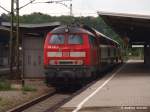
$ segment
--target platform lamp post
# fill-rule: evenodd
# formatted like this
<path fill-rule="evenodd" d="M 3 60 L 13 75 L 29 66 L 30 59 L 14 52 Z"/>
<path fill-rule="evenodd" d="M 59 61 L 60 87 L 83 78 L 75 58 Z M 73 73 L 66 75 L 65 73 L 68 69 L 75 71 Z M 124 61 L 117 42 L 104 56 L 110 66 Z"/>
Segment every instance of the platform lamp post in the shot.
<path fill-rule="evenodd" d="M 72 18 L 73 14 L 73 8 L 71 7 L 73 7 L 72 3 L 70 3 L 70 7 L 68 7 L 70 10 L 70 15 Z M 69 1 L 71 2 L 72 0 Z"/>
<path fill-rule="evenodd" d="M 11 74 L 13 70 L 13 41 L 14 35 L 13 30 L 14 32 L 14 25 L 13 27 L 14 23 L 14 18 L 13 20 L 14 16 L 14 0 L 11 0 L 11 13 L 10 11 L 11 19 L 11 25 L 10 34 L 9 47 L 10 48 L 9 53 L 9 58 L 10 70 Z"/>
<path fill-rule="evenodd" d="M 24 55 L 23 42 L 23 38 L 22 41 L 21 45 L 22 44 L 21 46 L 23 47 L 20 47 L 20 32 L 19 34 L 20 30 L 19 28 L 20 24 L 19 17 L 19 13 L 20 9 L 24 8 L 25 7 L 35 1 L 36 0 L 29 0 L 31 1 L 26 4 L 20 7 L 19 6 L 19 0 L 15 0 L 16 6 L 16 10 L 15 8 L 16 14 L 16 59 L 17 69 L 17 73 L 20 73 L 21 83 L 22 81 L 22 86 L 24 86 Z M 22 54 L 22 59 L 21 63 L 22 61 L 21 66 L 21 71 L 20 68 L 20 57 L 19 59 L 20 55 L 20 50 Z"/>
<path fill-rule="evenodd" d="M 19 9 L 20 11 L 19 4 L 19 0 L 17 0 L 15 1 L 16 5 L 16 59 L 17 73 L 21 74 L 20 75 L 22 86 L 24 86 L 24 58 L 23 43 L 23 39 L 20 39 L 20 29 L 19 25 L 20 27 L 19 14 Z M 20 69 L 20 50 L 22 54 L 22 57 L 21 70 Z M 20 47 L 21 43 L 20 45 L 20 40 L 22 40 L 22 47 Z"/>
<path fill-rule="evenodd" d="M 16 58 L 17 66 L 17 70 L 18 72 L 20 68 L 18 67 L 20 66 L 19 61 L 19 50 L 21 50 L 22 50 L 22 66 L 21 74 L 22 86 L 24 86 L 24 68 L 23 70 L 24 64 L 24 55 L 23 57 L 24 53 L 23 52 L 24 52 L 23 49 L 23 41 L 22 44 L 22 48 L 20 49 L 19 48 L 19 40 L 20 42 L 19 35 L 19 22 L 20 24 L 19 19 L 19 10 L 29 5 L 30 4 L 31 4 L 35 1 L 37 0 L 29 0 L 31 1 L 26 4 L 20 7 L 19 6 L 19 0 L 15 0 L 16 4 L 16 16 L 17 20 L 16 29 L 16 55 L 17 53 Z M 14 14 L 14 0 L 11 0 L 11 33 L 10 46 L 11 50 L 10 51 L 11 62 L 10 66 L 11 64 L 10 68 L 12 72 L 12 66 L 13 68 L 12 61 L 12 55 L 13 45 L 12 47 L 13 43 L 12 45 L 13 37 L 13 28 L 14 20 L 13 22 Z M 73 1 L 71 0 L 63 0 L 59 1 L 55 1 L 41 2 L 36 2 L 39 3 L 52 3 L 61 4 L 68 8 L 69 7 L 65 4 L 61 2 L 66 1 Z M 74 15 L 72 13 L 72 5 L 71 3 L 69 8 L 70 10 L 70 16 Z"/>
<path fill-rule="evenodd" d="M 19 6 L 19 0 L 11 0 L 11 11 L 7 10 L 7 9 L 0 5 L 0 8 L 9 13 L 11 18 L 10 22 L 11 24 L 10 28 L 10 32 L 9 47 L 9 67 L 11 74 L 13 70 L 14 59 L 13 58 L 14 55 L 13 50 L 13 46 L 14 42 L 13 44 L 14 36 L 14 12 L 16 11 L 17 22 L 16 27 L 16 59 L 17 67 L 17 71 L 19 71 L 19 65 L 20 67 L 19 58 L 19 50 L 23 50 L 24 49 L 19 49 L 19 40 L 20 42 L 19 33 L 19 10 L 30 4 L 35 1 L 37 0 L 29 0 L 31 1 L 26 4 L 20 7 Z M 23 78 L 24 80 L 23 72 L 21 72 L 21 77 L 24 86 L 24 82 Z M 16 9 L 14 9 L 14 2 L 16 2 Z M 22 66 L 22 70 L 20 71 L 23 71 L 23 63 Z M 23 53 L 22 56 L 23 58 Z M 24 64 L 23 60 L 22 61 Z"/>
<path fill-rule="evenodd" d="M 19 63 L 20 59 L 19 61 L 19 39 L 20 41 L 19 36 L 19 0 L 14 1 L 16 2 L 16 60 L 17 64 L 16 62 L 17 66 L 17 67 L 18 74 L 20 69 L 19 68 L 20 63 L 19 65 L 20 61 Z"/>

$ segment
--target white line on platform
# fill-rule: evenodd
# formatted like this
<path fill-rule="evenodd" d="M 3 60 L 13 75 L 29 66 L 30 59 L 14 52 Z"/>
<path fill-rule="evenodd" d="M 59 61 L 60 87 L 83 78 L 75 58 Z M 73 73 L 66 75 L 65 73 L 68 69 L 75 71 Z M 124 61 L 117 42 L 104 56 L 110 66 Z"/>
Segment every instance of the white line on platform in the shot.
<path fill-rule="evenodd" d="M 112 80 L 112 78 L 126 66 L 126 64 L 124 65 L 120 68 L 114 73 L 110 76 L 112 77 L 110 77 L 99 87 L 91 94 L 87 97 L 81 102 L 77 105 L 77 107 L 71 112 L 78 112 L 89 99 L 91 98 L 98 92 L 111 80 Z M 129 61 L 128 60 L 128 62 L 129 62 Z"/>

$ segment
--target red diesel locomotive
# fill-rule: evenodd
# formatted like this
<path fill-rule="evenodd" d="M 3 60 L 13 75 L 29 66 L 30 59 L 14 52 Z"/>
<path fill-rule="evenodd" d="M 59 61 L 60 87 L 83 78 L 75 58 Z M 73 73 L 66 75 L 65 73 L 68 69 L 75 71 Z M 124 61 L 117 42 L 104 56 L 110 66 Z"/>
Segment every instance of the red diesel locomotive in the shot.
<path fill-rule="evenodd" d="M 55 86 L 60 84 L 83 83 L 83 81 L 85 81 L 94 77 L 100 72 L 108 69 L 117 63 L 118 63 L 121 58 L 119 44 L 115 41 L 109 38 L 95 30 L 89 27 L 83 26 L 82 27 L 76 26 L 59 26 L 47 34 L 47 35 L 44 46 L 44 63 L 46 78 L 46 84 L 50 84 Z"/>

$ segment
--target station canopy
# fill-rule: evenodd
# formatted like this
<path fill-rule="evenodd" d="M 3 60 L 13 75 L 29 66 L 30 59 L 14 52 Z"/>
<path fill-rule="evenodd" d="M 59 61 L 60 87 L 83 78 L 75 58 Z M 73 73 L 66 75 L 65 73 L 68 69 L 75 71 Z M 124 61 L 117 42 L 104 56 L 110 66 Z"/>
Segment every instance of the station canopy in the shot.
<path fill-rule="evenodd" d="M 51 22 L 53 23 L 48 23 L 32 24 L 24 24 L 20 23 L 19 26 L 19 30 L 21 35 L 26 37 L 27 36 L 41 37 L 45 37 L 46 34 L 53 29 L 58 26 L 62 24 L 59 22 Z M 11 24 L 7 22 L 1 22 L 0 25 L 0 43 L 8 43 L 10 35 L 10 30 Z M 14 22 L 14 34 L 16 37 L 16 25 Z"/>
<path fill-rule="evenodd" d="M 120 35 L 122 39 L 131 44 L 139 44 L 137 45 L 149 44 L 150 42 L 150 15 L 142 15 L 122 13 L 106 12 L 99 11 L 98 13 L 100 17 L 104 18 L 103 19 L 106 23 L 107 24 L 112 27 L 113 30 Z"/>
<path fill-rule="evenodd" d="M 22 33 L 26 35 L 27 35 L 40 36 L 38 35 L 44 36 L 45 34 L 53 29 L 58 26 L 62 24 L 59 22 L 53 22 L 51 23 L 46 23 L 32 24 L 26 24 L 20 23 L 19 25 L 20 33 Z M 2 27 L 9 28 L 10 30 L 11 24 L 8 22 L 2 22 L 1 25 Z M 14 23 L 14 33 L 16 28 L 16 23 Z"/>

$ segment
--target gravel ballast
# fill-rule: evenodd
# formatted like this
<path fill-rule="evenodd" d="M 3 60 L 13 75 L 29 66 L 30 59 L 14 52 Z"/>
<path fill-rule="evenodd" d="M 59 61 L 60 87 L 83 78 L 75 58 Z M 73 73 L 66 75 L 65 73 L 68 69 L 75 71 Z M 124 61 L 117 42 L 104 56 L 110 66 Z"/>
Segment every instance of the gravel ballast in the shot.
<path fill-rule="evenodd" d="M 48 87 L 42 82 L 44 81 L 36 80 L 27 80 L 25 84 L 28 84 L 26 85 L 31 86 L 35 88 L 37 90 L 31 91 L 22 91 L 21 86 L 22 85 L 16 84 L 12 86 L 17 88 L 7 91 L 0 91 L 0 112 L 5 112 L 10 109 L 22 104 L 31 100 L 42 95 L 47 93 L 51 91 L 54 91 L 54 89 L 50 87 Z"/>

